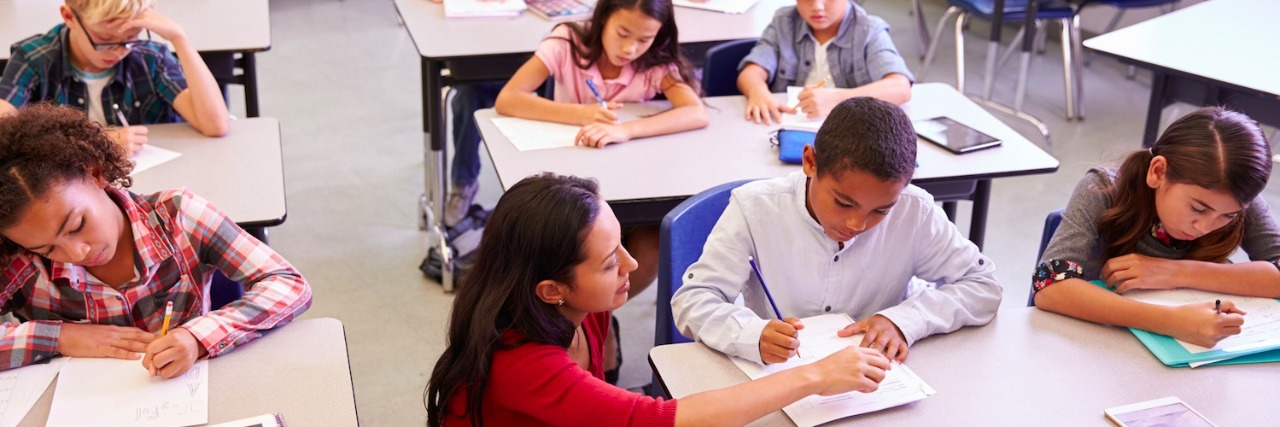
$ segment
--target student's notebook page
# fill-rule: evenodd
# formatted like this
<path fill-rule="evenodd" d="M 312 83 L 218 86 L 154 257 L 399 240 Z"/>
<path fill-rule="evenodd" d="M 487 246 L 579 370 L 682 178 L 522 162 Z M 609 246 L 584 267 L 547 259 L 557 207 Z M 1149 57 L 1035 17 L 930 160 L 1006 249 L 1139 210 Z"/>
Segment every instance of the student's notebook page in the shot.
<path fill-rule="evenodd" d="M 62 358 L 56 358 L 45 364 L 30 365 L 25 367 L 0 372 L 0 427 L 12 427 L 18 425 L 46 390 L 66 359 Z"/>
<path fill-rule="evenodd" d="M 1270 347 L 1280 347 L 1280 301 L 1271 298 L 1249 297 L 1223 294 L 1191 289 L 1177 289 L 1175 290 L 1139 290 L 1127 292 L 1124 296 L 1137 300 L 1153 304 L 1171 306 L 1206 302 L 1212 304 L 1216 300 L 1230 301 L 1246 313 L 1240 334 L 1231 336 L 1220 341 L 1212 349 L 1177 340 L 1192 355 L 1217 350 L 1229 352 L 1238 352 Z"/>
<path fill-rule="evenodd" d="M 673 0 L 671 4 L 678 6 L 708 10 L 732 14 L 738 14 L 743 13 L 751 8 L 758 0 Z"/>
<path fill-rule="evenodd" d="M 875 393 L 850 392 L 832 396 L 811 395 L 782 409 L 799 427 L 813 426 L 847 417 L 881 410 L 920 400 L 937 393 L 905 365 L 894 363 Z M 858 345 L 864 336 L 860 334 L 843 338 L 837 336 L 837 331 L 854 322 L 847 314 L 828 314 L 802 319 L 805 328 L 799 331 L 800 355 L 784 363 L 764 365 L 737 358 L 730 359 L 753 380 L 791 368 L 809 364 L 817 361 L 845 348 Z"/>
<path fill-rule="evenodd" d="M 450 18 L 506 18 L 519 16 L 527 7 L 525 0 L 444 0 L 445 17 Z"/>
<path fill-rule="evenodd" d="M 148 144 L 143 146 L 142 150 L 135 154 L 132 159 L 135 163 L 134 167 L 131 173 L 138 173 L 175 159 L 181 156 L 181 153 Z"/>
<path fill-rule="evenodd" d="M 800 130 L 816 133 L 819 129 L 826 117 L 822 116 L 815 118 L 810 118 L 803 112 L 798 109 L 795 114 L 791 114 L 783 113 L 781 123 L 783 129 Z M 793 107 L 798 105 L 798 97 L 804 88 L 792 86 L 787 88 L 787 94 L 786 107 Z"/>
<path fill-rule="evenodd" d="M 208 423 L 208 361 L 199 361 L 184 374 L 171 379 L 150 376 L 139 360 L 97 358 L 72 358 L 61 368 L 48 420 L 47 426 L 188 426 Z"/>
<path fill-rule="evenodd" d="M 579 131 L 579 126 L 509 117 L 495 117 L 491 121 L 519 151 L 525 151 L 572 147 Z"/>

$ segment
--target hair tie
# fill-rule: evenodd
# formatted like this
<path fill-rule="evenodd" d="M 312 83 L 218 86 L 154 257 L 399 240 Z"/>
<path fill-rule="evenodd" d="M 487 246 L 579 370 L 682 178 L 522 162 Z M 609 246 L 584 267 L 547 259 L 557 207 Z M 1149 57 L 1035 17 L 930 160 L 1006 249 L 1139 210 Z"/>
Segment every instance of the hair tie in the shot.
<path fill-rule="evenodd" d="M 1147 150 L 1149 154 L 1153 157 L 1155 157 L 1154 151 L 1152 147 L 1148 147 Z"/>

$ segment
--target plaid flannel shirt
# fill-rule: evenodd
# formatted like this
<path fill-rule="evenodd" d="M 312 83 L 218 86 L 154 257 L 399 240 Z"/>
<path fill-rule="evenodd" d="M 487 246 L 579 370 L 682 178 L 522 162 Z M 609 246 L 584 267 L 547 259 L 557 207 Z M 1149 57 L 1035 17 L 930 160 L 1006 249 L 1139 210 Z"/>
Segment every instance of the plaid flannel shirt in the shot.
<path fill-rule="evenodd" d="M 188 87 L 176 57 L 163 43 L 149 42 L 137 46 L 115 66 L 114 76 L 104 89 L 101 98 L 105 118 L 110 125 L 123 126 L 113 113 L 113 104 L 118 105 L 131 125 L 181 122 L 181 118 L 173 107 L 176 97 Z M 88 112 L 87 86 L 75 73 L 67 47 L 69 40 L 66 24 L 59 24 L 46 34 L 32 36 L 11 46 L 11 56 L 0 78 L 0 97 L 17 108 L 31 103 L 48 102 L 70 106 Z"/>
<path fill-rule="evenodd" d="M 190 331 L 212 358 L 260 336 L 261 332 L 287 323 L 310 307 L 311 290 L 302 275 L 276 252 L 241 229 L 207 201 L 183 188 L 140 197 L 109 186 L 107 192 L 123 209 L 132 227 L 137 253 L 134 266 L 139 275 L 116 290 L 92 279 L 82 266 L 51 261 L 27 251 L 0 261 L 0 309 L 28 320 L 22 323 L 0 323 L 0 370 L 42 362 L 56 355 L 61 322 L 69 322 L 136 327 L 153 333 L 161 330 L 166 302 L 174 302 L 173 324 Z M 214 268 L 247 288 L 243 298 L 210 312 L 209 289 Z"/>

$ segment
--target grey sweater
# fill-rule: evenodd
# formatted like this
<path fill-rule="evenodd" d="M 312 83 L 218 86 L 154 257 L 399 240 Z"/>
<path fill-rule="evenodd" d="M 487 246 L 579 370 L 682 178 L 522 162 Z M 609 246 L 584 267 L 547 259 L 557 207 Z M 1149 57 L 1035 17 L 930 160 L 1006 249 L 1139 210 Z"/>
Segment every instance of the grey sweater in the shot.
<path fill-rule="evenodd" d="M 1043 278 L 1056 277 L 1058 281 L 1065 278 L 1100 279 L 1100 269 L 1106 261 L 1103 257 L 1102 250 L 1104 243 L 1098 234 L 1098 218 L 1102 212 L 1112 206 L 1112 200 L 1106 189 L 1115 179 L 1115 169 L 1095 168 L 1088 171 L 1077 185 L 1062 215 L 1062 221 L 1041 258 L 1033 279 L 1037 290 L 1044 286 L 1039 283 Z M 1280 259 L 1280 229 L 1265 200 L 1259 195 L 1249 205 L 1244 213 L 1245 235 L 1241 246 L 1251 259 L 1274 262 Z M 1139 241 L 1136 253 L 1143 255 L 1168 259 L 1182 259 L 1190 251 L 1190 245 L 1185 242 L 1173 241 L 1169 245 L 1149 233 Z"/>

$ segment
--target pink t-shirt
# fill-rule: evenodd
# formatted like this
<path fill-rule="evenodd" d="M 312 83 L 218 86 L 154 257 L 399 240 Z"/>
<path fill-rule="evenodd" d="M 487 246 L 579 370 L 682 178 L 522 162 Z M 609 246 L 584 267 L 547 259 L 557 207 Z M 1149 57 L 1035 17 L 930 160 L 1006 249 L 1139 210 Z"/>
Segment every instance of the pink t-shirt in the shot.
<path fill-rule="evenodd" d="M 554 101 L 559 102 L 581 104 L 593 104 L 598 102 L 585 83 L 589 78 L 594 81 L 604 100 L 621 103 L 631 103 L 652 100 L 661 90 L 661 83 L 665 76 L 675 70 L 675 65 L 655 67 L 638 74 L 631 64 L 625 65 L 617 78 L 608 80 L 602 78 L 598 68 L 594 65 L 584 70 L 575 63 L 568 39 L 575 39 L 568 25 L 559 25 L 554 29 L 549 37 L 543 40 L 535 54 L 545 64 L 555 81 Z"/>

